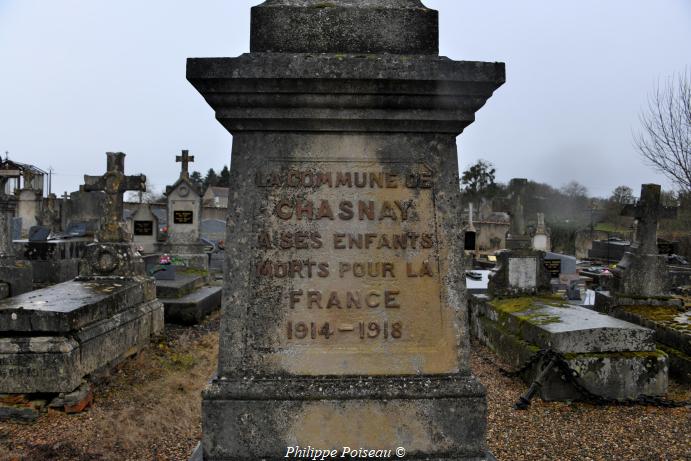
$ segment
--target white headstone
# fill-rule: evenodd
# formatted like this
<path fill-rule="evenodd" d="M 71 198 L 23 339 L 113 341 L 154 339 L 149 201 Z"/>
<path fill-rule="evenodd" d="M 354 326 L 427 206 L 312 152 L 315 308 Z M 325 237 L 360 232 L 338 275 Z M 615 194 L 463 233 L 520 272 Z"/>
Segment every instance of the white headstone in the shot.
<path fill-rule="evenodd" d="M 532 257 L 509 257 L 508 277 L 509 285 L 514 288 L 525 289 L 535 288 L 537 285 L 537 259 Z"/>

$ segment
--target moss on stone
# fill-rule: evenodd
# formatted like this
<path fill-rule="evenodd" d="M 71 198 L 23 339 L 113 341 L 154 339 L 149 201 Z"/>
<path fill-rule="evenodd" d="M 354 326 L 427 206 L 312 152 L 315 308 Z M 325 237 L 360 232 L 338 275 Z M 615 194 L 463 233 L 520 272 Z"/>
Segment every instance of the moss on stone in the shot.
<path fill-rule="evenodd" d="M 568 305 L 561 297 L 545 295 L 543 296 L 511 298 L 495 299 L 490 301 L 490 305 L 503 312 L 508 313 L 512 313 L 528 311 L 535 308 L 540 308 L 542 304 L 552 307 L 564 307 Z"/>
<path fill-rule="evenodd" d="M 667 355 L 664 350 L 659 349 L 652 351 L 637 351 L 615 352 L 584 353 L 571 353 L 563 354 L 563 356 L 566 360 L 585 359 L 606 359 L 627 358 L 650 359 L 658 360 L 666 357 Z"/>
<path fill-rule="evenodd" d="M 683 331 L 687 331 L 691 332 L 691 324 L 687 322 L 680 322 L 675 319 L 685 312 L 685 309 L 674 306 L 659 306 L 635 305 L 623 307 L 622 310 L 629 313 L 651 321 L 657 323 L 661 324 L 676 330 Z"/>
<path fill-rule="evenodd" d="M 188 267 L 177 271 L 180 273 L 185 275 L 189 275 L 208 276 L 210 271 L 206 270 L 193 268 Z"/>

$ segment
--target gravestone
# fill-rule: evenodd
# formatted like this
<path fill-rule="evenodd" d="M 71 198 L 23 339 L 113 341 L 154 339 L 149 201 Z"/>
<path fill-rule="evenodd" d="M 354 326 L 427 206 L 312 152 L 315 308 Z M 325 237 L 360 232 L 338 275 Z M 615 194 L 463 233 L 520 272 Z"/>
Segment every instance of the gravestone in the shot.
<path fill-rule="evenodd" d="M 11 232 L 12 240 L 16 240 L 21 239 L 21 235 L 22 219 L 19 217 L 13 217 L 11 221 Z"/>
<path fill-rule="evenodd" d="M 626 205 L 622 211 L 622 215 L 636 218 L 636 234 L 633 243 L 614 270 L 614 284 L 615 290 L 618 294 L 651 297 L 668 295 L 670 290 L 670 280 L 666 256 L 659 254 L 657 243 L 657 230 L 659 219 L 676 217 L 676 209 L 661 206 L 661 186 L 654 184 L 644 184 L 641 188 L 641 195 L 639 201 L 634 205 Z"/>
<path fill-rule="evenodd" d="M 41 212 L 42 196 L 42 191 L 34 188 L 33 184 L 35 176 L 34 172 L 27 168 L 23 173 L 23 188 L 19 190 L 16 215 L 22 218 L 22 235 L 26 236 L 30 228 L 38 224 L 37 217 Z"/>
<path fill-rule="evenodd" d="M 0 293 L 7 296 L 16 296 L 29 291 L 32 289 L 32 273 L 31 266 L 24 261 L 17 261 L 14 250 L 12 235 L 12 222 L 13 216 L 17 207 L 17 201 L 16 197 L 5 194 L 5 187 L 8 180 L 8 176 L 0 176 L 0 286 Z"/>
<path fill-rule="evenodd" d="M 150 205 L 140 205 L 136 212 L 131 216 L 133 233 L 133 242 L 136 247 L 141 247 L 143 253 L 153 253 L 157 250 L 159 226 L 157 217 L 151 210 Z"/>
<path fill-rule="evenodd" d="M 283 459 L 296 446 L 340 450 L 345 446 L 395 450 L 403 446 L 412 459 L 489 460 L 485 439 L 487 413 L 484 389 L 468 369 L 469 340 L 465 304 L 463 247 L 456 139 L 496 88 L 504 82 L 503 63 L 462 62 L 438 56 L 438 14 L 415 0 L 332 1 L 325 7 L 313 0 L 274 0 L 252 8 L 250 53 L 236 58 L 188 59 L 187 78 L 216 111 L 216 118 L 233 136 L 223 313 L 218 372 L 203 394 L 203 440 L 197 456 L 207 461 L 231 459 Z"/>
<path fill-rule="evenodd" d="M 40 212 L 36 217 L 36 222 L 41 226 L 48 228 L 50 232 L 56 233 L 61 230 L 61 217 L 60 206 L 55 195 L 51 193 L 43 202 Z"/>
<path fill-rule="evenodd" d="M 497 253 L 497 267 L 490 275 L 488 287 L 489 293 L 493 296 L 517 296 L 537 294 L 550 291 L 550 273 L 545 264 L 543 252 L 522 248 L 524 249 L 504 250 Z"/>
<path fill-rule="evenodd" d="M 216 219 L 210 219 L 206 220 L 203 220 L 201 224 L 201 233 L 202 237 L 216 241 L 225 239 L 225 234 L 226 224 L 224 221 Z"/>
<path fill-rule="evenodd" d="M 575 275 L 577 272 L 577 260 L 575 256 L 552 252 L 545 252 L 544 261 L 550 272 L 559 270 L 558 274 L 555 271 L 557 277 L 562 274 L 567 275 Z"/>
<path fill-rule="evenodd" d="M 525 201 L 525 190 L 527 186 L 527 179 L 523 178 L 514 178 L 510 180 L 509 188 L 512 192 L 509 198 L 510 206 L 510 213 L 511 219 L 509 232 L 506 238 L 506 246 L 508 250 L 529 248 L 531 245 L 531 240 L 526 231 L 524 211 Z"/>
<path fill-rule="evenodd" d="M 63 201 L 65 226 L 66 234 L 71 235 L 69 229 L 76 225 L 83 228 L 83 234 L 80 230 L 80 236 L 94 236 L 101 226 L 105 204 L 106 197 L 104 192 L 100 191 L 85 191 L 85 185 L 81 185 L 79 191 L 71 192 L 69 200 Z"/>
<path fill-rule="evenodd" d="M 176 162 L 181 162 L 181 172 L 177 181 L 166 189 L 168 221 L 168 240 L 159 247 L 162 252 L 173 254 L 186 261 L 189 266 L 201 269 L 208 270 L 208 258 L 204 251 L 204 246 L 200 241 L 200 230 L 202 203 L 202 195 L 195 184 L 190 180 L 188 164 L 194 161 L 194 156 L 190 156 L 188 150 L 183 150 L 181 155 L 176 156 Z"/>

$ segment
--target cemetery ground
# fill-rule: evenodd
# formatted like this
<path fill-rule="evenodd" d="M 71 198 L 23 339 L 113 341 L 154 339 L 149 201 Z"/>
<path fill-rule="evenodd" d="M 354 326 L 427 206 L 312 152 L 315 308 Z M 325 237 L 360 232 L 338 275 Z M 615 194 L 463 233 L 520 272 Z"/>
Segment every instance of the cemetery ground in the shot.
<path fill-rule="evenodd" d="M 201 391 L 217 364 L 219 314 L 215 313 L 199 326 L 177 327 L 167 324 L 165 335 L 137 356 L 126 361 L 96 386 L 94 406 L 82 414 L 69 415 L 51 410 L 34 424 L 0 423 L 0 460 L 165 460 L 186 461 L 201 436 L 200 419 Z M 487 437 L 489 446 L 498 460 L 676 460 L 691 458 L 691 411 L 687 408 L 662 408 L 650 406 L 598 406 L 581 403 L 546 403 L 536 399 L 527 411 L 513 410 L 512 405 L 525 390 L 525 386 L 518 378 L 508 377 L 499 372 L 500 361 L 495 355 L 474 341 L 471 351 L 471 365 L 475 374 L 487 388 L 489 412 Z M 678 400 L 691 400 L 691 388 L 671 381 L 669 397 Z"/>

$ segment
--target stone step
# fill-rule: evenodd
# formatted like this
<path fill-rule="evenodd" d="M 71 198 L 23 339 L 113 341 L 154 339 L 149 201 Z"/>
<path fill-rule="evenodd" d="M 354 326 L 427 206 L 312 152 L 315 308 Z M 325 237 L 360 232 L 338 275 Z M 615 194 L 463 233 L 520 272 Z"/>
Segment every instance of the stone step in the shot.
<path fill-rule="evenodd" d="M 622 320 L 553 298 L 523 297 L 488 301 L 480 303 L 478 307 L 481 314 L 495 322 L 502 328 L 524 340 L 543 348 L 550 348 L 561 353 L 582 353 L 655 351 L 654 331 Z"/>
<path fill-rule="evenodd" d="M 205 286 L 180 298 L 159 298 L 165 308 L 165 321 L 172 323 L 189 325 L 198 323 L 209 314 L 220 307 L 222 294 L 222 287 L 214 286 Z"/>
<path fill-rule="evenodd" d="M 206 278 L 204 275 L 196 274 L 187 274 L 183 272 L 178 272 L 174 280 L 156 280 L 156 294 L 158 298 L 172 299 L 181 298 L 202 287 L 206 283 Z"/>

